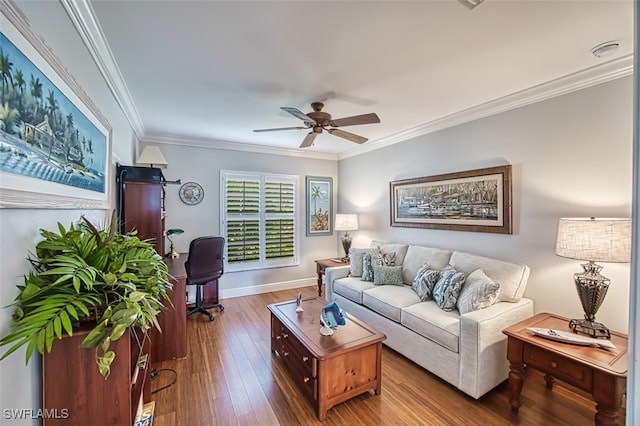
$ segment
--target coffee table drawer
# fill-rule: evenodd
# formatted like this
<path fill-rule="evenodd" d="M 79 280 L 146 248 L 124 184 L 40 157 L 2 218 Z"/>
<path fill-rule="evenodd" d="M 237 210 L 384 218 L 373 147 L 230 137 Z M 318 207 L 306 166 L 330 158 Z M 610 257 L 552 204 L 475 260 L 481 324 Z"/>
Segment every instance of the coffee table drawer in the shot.
<path fill-rule="evenodd" d="M 313 377 L 317 377 L 317 359 L 296 339 L 289 334 L 285 335 L 287 336 L 283 336 L 284 345 L 288 345 L 292 352 L 292 357 L 296 359 L 305 370 Z"/>
<path fill-rule="evenodd" d="M 592 376 L 591 369 L 577 362 L 537 348 L 527 345 L 524 349 L 523 358 L 525 364 L 530 365 L 543 371 L 554 377 L 586 390 L 590 390 L 592 386 Z"/>
<path fill-rule="evenodd" d="M 317 378 L 312 376 L 311 375 L 308 369 L 293 353 L 288 351 L 289 347 L 285 344 L 285 349 L 281 356 L 290 373 L 291 376 L 300 387 L 309 399 L 316 401 L 317 399 Z"/>

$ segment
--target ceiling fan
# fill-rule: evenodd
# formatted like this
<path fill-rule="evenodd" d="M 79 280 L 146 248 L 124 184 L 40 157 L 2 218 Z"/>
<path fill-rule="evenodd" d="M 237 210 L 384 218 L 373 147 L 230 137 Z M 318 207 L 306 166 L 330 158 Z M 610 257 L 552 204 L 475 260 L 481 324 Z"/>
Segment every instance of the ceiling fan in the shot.
<path fill-rule="evenodd" d="M 252 130 L 255 132 L 261 132 L 289 130 L 311 129 L 299 147 L 304 148 L 313 145 L 315 138 L 325 130 L 332 135 L 340 137 L 359 144 L 366 142 L 368 138 L 336 128 L 346 126 L 367 124 L 380 123 L 379 117 L 374 113 L 352 116 L 333 120 L 330 114 L 322 111 L 324 104 L 321 102 L 313 102 L 311 105 L 313 111 L 306 114 L 296 108 L 290 107 L 281 107 L 282 110 L 300 119 L 304 122 L 304 126 L 288 127 Z"/>

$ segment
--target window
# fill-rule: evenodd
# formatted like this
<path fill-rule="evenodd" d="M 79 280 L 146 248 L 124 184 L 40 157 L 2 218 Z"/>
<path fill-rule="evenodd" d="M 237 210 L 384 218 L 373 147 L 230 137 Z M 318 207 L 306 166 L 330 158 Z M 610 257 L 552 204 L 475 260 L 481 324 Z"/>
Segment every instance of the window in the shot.
<path fill-rule="evenodd" d="M 235 271 L 262 268 L 298 265 L 297 241 L 298 237 L 296 211 L 297 176 L 221 171 L 221 191 L 222 197 L 221 228 L 226 239 L 227 254 L 226 259 L 228 270 Z"/>

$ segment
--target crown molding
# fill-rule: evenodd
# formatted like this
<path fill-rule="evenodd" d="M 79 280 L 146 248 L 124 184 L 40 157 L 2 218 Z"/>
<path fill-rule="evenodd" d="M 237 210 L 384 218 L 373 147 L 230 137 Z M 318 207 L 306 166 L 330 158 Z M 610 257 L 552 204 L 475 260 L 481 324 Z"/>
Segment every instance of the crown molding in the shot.
<path fill-rule="evenodd" d="M 91 6 L 88 0 L 60 0 L 88 49 L 110 89 L 139 139 L 144 142 L 159 143 L 251 152 L 299 157 L 333 160 L 341 160 L 402 142 L 437 131 L 531 104 L 633 74 L 633 55 L 631 54 L 532 87 L 437 119 L 406 130 L 335 154 L 231 142 L 215 141 L 176 135 L 145 135 L 144 125 Z"/>
<path fill-rule="evenodd" d="M 145 132 L 143 121 L 140 117 L 124 79 L 115 60 L 92 8 L 88 0 L 59 0 L 63 6 L 99 69 L 114 97 L 127 118 L 138 138 L 142 137 Z"/>
<path fill-rule="evenodd" d="M 141 139 L 141 143 L 150 144 L 148 143 L 157 144 L 186 146 L 210 149 L 239 151 L 245 152 L 306 158 L 337 161 L 337 153 L 320 152 L 298 149 L 283 148 L 246 143 L 223 141 L 177 135 L 161 134 L 153 134 L 151 135 L 146 135 Z"/>
<path fill-rule="evenodd" d="M 633 54 L 629 55 L 558 78 L 532 87 L 431 121 L 407 130 L 338 153 L 338 160 L 344 159 L 389 146 L 437 131 L 490 116 L 586 88 L 633 74 Z"/>

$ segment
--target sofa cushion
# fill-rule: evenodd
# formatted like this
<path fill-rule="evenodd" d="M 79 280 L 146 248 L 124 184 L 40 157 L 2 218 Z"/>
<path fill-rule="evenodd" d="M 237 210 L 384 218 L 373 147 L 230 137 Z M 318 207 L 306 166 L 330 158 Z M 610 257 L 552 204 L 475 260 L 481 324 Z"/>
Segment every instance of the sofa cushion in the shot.
<path fill-rule="evenodd" d="M 333 282 L 333 292 L 338 294 L 356 303 L 361 304 L 363 303 L 363 291 L 373 287 L 373 283 L 364 281 L 356 277 L 347 277 L 338 279 Z"/>
<path fill-rule="evenodd" d="M 437 306 L 446 311 L 453 311 L 456 307 L 457 300 L 461 291 L 465 278 L 465 274 L 456 270 L 455 268 L 448 266 L 443 269 L 433 291 L 433 298 Z"/>
<path fill-rule="evenodd" d="M 494 281 L 486 275 L 482 269 L 478 269 L 469 275 L 466 279 L 457 302 L 457 306 L 460 314 L 465 314 L 477 310 L 486 308 L 496 303 L 500 293 L 500 284 Z"/>
<path fill-rule="evenodd" d="M 425 263 L 427 263 L 434 269 L 441 270 L 448 264 L 451 256 L 451 251 L 415 245 L 410 245 L 407 250 L 403 263 L 403 281 L 407 284 L 411 284 L 421 266 Z"/>
<path fill-rule="evenodd" d="M 413 290 L 409 286 L 379 285 L 363 291 L 362 298 L 362 303 L 370 309 L 396 322 L 400 322 L 400 316 L 401 309 L 420 302 L 419 298 Z"/>
<path fill-rule="evenodd" d="M 373 282 L 374 275 L 372 253 L 365 253 L 362 258 L 363 260 L 363 270 L 361 280 L 366 281 Z"/>
<path fill-rule="evenodd" d="M 483 269 L 486 274 L 501 285 L 499 301 L 517 302 L 522 298 L 530 271 L 528 266 L 462 252 L 453 252 L 450 263 L 458 270 L 468 275 L 478 269 Z"/>
<path fill-rule="evenodd" d="M 363 272 L 363 255 L 366 253 L 370 253 L 373 255 L 378 253 L 379 249 L 376 247 L 374 248 L 350 248 L 349 252 L 350 264 L 350 272 L 351 276 L 356 277 L 361 277 Z"/>
<path fill-rule="evenodd" d="M 412 288 L 423 302 L 432 299 L 433 290 L 440 276 L 440 271 L 430 268 L 432 267 L 426 262 L 418 271 L 412 283 Z"/>
<path fill-rule="evenodd" d="M 374 276 L 373 281 L 374 285 L 396 285 L 403 286 L 402 273 L 402 266 L 377 266 L 373 266 Z"/>
<path fill-rule="evenodd" d="M 429 301 L 416 304 L 402 309 L 401 314 L 401 324 L 413 331 L 427 338 L 456 353 L 459 351 L 460 317 L 457 311 L 446 312 L 442 310 L 436 305 L 434 301 Z"/>

